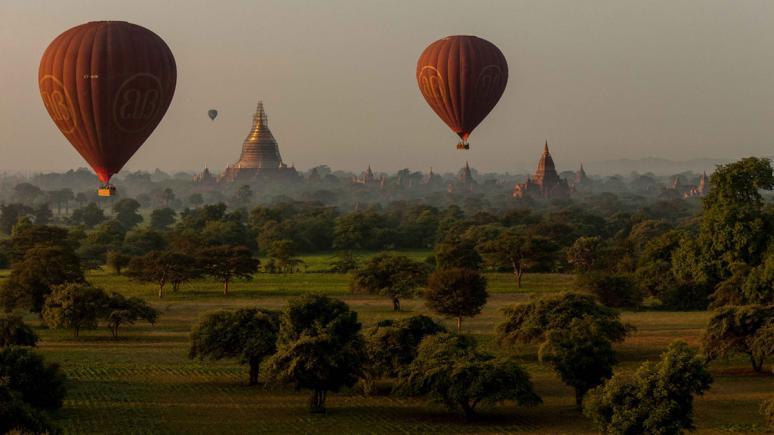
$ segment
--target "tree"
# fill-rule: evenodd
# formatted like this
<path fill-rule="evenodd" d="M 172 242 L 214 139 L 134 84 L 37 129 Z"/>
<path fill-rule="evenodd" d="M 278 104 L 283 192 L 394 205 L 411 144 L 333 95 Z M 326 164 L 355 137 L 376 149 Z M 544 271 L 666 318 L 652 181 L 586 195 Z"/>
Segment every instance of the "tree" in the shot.
<path fill-rule="evenodd" d="M 152 211 L 151 216 L 150 227 L 155 230 L 164 230 L 174 223 L 176 218 L 176 213 L 173 209 L 166 207 L 167 208 L 157 209 Z"/>
<path fill-rule="evenodd" d="M 579 293 L 563 293 L 558 295 L 546 296 L 528 303 L 506 307 L 503 311 L 505 319 L 497 326 L 498 341 L 503 344 L 512 343 L 541 343 L 545 341 L 547 332 L 553 330 L 568 330 L 574 319 L 590 317 L 598 326 L 598 332 L 612 342 L 619 342 L 624 340 L 633 327 L 620 322 L 620 315 L 612 309 L 598 303 L 593 296 Z"/>
<path fill-rule="evenodd" d="M 85 206 L 74 210 L 70 218 L 70 221 L 77 225 L 81 224 L 88 228 L 92 228 L 106 220 L 103 210 L 99 208 L 97 204 L 92 202 Z"/>
<path fill-rule="evenodd" d="M 260 366 L 264 359 L 276 352 L 277 335 L 279 330 L 279 312 L 255 308 L 245 308 L 234 311 L 221 311 L 209 314 L 200 321 L 194 328 L 191 334 L 190 358 L 219 360 L 225 358 L 237 358 L 241 363 L 249 365 L 249 385 L 257 384 Z"/>
<path fill-rule="evenodd" d="M 273 260 L 278 270 L 284 273 L 293 273 L 300 265 L 304 264 L 303 260 L 295 257 L 296 254 L 294 244 L 292 240 L 283 239 L 272 242 L 269 248 L 268 253 L 269 257 Z"/>
<path fill-rule="evenodd" d="M 126 234 L 121 251 L 132 256 L 141 256 L 153 251 L 161 251 L 167 248 L 167 243 L 163 234 L 155 230 L 147 228 L 137 228 Z"/>
<path fill-rule="evenodd" d="M 774 248 L 770 248 L 769 252 L 763 263 L 756 267 L 751 269 L 742 286 L 742 290 L 745 302 L 751 304 L 774 304 Z"/>
<path fill-rule="evenodd" d="M 693 429 L 693 396 L 707 390 L 712 382 L 712 378 L 701 358 L 683 342 L 673 342 L 661 356 L 660 362 L 644 362 L 633 375 L 621 372 L 614 375 L 611 379 L 589 392 L 584 403 L 584 414 L 590 418 L 601 432 L 607 434 L 679 434 L 685 429 Z"/>
<path fill-rule="evenodd" d="M 51 291 L 52 286 L 70 283 L 81 283 L 85 281 L 78 257 L 70 250 L 55 246 L 44 246 L 38 245 L 28 250 L 22 260 L 13 264 L 10 275 L 0 290 L 0 304 L 7 310 L 22 308 L 35 312 L 40 312 L 43 307 L 43 302 Z"/>
<path fill-rule="evenodd" d="M 325 399 L 329 391 L 337 391 L 342 387 L 350 387 L 355 384 L 361 374 L 364 357 L 364 343 L 360 333 L 361 327 L 356 314 L 343 302 L 320 295 L 306 295 L 289 300 L 281 316 L 280 327 L 277 344 L 277 351 L 267 362 L 267 373 L 270 379 L 278 383 L 290 384 L 299 389 L 308 389 L 312 391 L 310 399 L 310 411 L 316 413 L 325 412 Z"/>
<path fill-rule="evenodd" d="M 130 263 L 131 257 L 120 252 L 113 250 L 109 250 L 106 255 L 106 265 L 112 269 L 116 275 L 121 275 L 122 270 Z"/>
<path fill-rule="evenodd" d="M 38 337 L 32 328 L 24 323 L 21 316 L 5 313 L 7 314 L 0 314 L 0 348 L 11 346 L 29 346 L 34 347 L 37 343 Z"/>
<path fill-rule="evenodd" d="M 0 384 L 0 433 L 56 433 L 55 427 L 51 425 L 48 417 L 41 411 L 31 406 L 22 399 L 18 393 L 12 390 L 5 385 Z"/>
<path fill-rule="evenodd" d="M 170 188 L 165 188 L 161 193 L 161 198 L 166 208 L 167 207 L 168 208 L 173 201 L 174 201 L 176 197 L 173 190 Z"/>
<path fill-rule="evenodd" d="M 258 271 L 259 261 L 253 257 L 249 249 L 242 246 L 216 246 L 201 251 L 199 255 L 199 260 L 204 274 L 209 276 L 217 280 L 223 284 L 224 291 L 224 295 L 228 295 L 229 285 L 233 280 L 240 279 L 249 280 Z"/>
<path fill-rule="evenodd" d="M 758 372 L 762 371 L 766 358 L 774 354 L 774 345 L 765 346 L 765 341 L 758 337 L 766 337 L 774 326 L 774 306 L 749 305 L 747 306 L 730 306 L 719 309 L 710 319 L 703 340 L 704 353 L 710 361 L 718 358 L 722 358 L 735 353 L 743 353 L 749 356 L 753 369 Z"/>
<path fill-rule="evenodd" d="M 115 214 L 115 219 L 127 230 L 131 229 L 144 220 L 142 216 L 137 212 L 142 205 L 134 199 L 130 198 L 126 198 L 120 200 L 113 205 L 113 211 Z"/>
<path fill-rule="evenodd" d="M 585 393 L 612 376 L 612 368 L 616 361 L 615 354 L 612 348 L 611 341 L 599 330 L 599 326 L 590 316 L 572 320 L 569 329 L 555 329 L 548 331 L 545 343 L 540 347 L 539 358 L 550 363 L 563 382 L 575 389 L 576 405 L 580 410 Z"/>
<path fill-rule="evenodd" d="M 461 332 L 462 317 L 472 317 L 480 313 L 488 298 L 486 279 L 479 272 L 467 269 L 456 268 L 436 271 L 430 276 L 425 294 L 427 307 L 440 314 L 457 319 L 457 332 Z"/>
<path fill-rule="evenodd" d="M 198 193 L 192 193 L 188 198 L 188 202 L 191 206 L 196 207 L 201 206 L 204 202 L 202 194 Z"/>
<path fill-rule="evenodd" d="M 33 352 L 29 348 L 23 347 L 10 346 L 0 350 L 0 379 L 4 380 L 3 385 L 16 394 L 25 402 L 35 408 L 45 410 L 55 410 L 61 408 L 63 399 L 65 395 L 64 375 L 56 364 L 46 364 L 41 356 Z"/>
<path fill-rule="evenodd" d="M 599 260 L 602 238 L 595 236 L 590 237 L 581 237 L 575 240 L 572 246 L 567 249 L 567 261 L 575 267 L 578 272 L 587 272 L 591 270 Z"/>
<path fill-rule="evenodd" d="M 359 262 L 356 256 L 350 251 L 343 251 L 335 253 L 330 264 L 331 266 L 330 272 L 335 273 L 349 273 L 355 270 L 359 267 Z"/>
<path fill-rule="evenodd" d="M 159 289 L 158 292 L 159 299 L 163 297 L 163 288 L 170 282 L 173 286 L 173 291 L 177 290 L 181 284 L 196 278 L 201 274 L 197 259 L 184 253 L 168 251 L 152 251 L 145 255 L 132 258 L 128 264 L 127 275 L 136 280 L 142 282 L 152 282 L 157 284 Z"/>
<path fill-rule="evenodd" d="M 58 246 L 68 250 L 74 250 L 76 244 L 70 239 L 68 231 L 64 228 L 46 225 L 28 224 L 23 225 L 17 225 L 12 232 L 10 244 L 10 252 L 12 262 L 20 261 L 25 255 L 30 248 L 37 246 Z"/>
<path fill-rule="evenodd" d="M 119 327 L 124 324 L 132 325 L 139 320 L 144 320 L 151 324 L 155 323 L 159 314 L 158 310 L 151 307 L 145 300 L 135 297 L 126 298 L 122 295 L 117 293 L 113 293 L 106 302 L 105 315 L 112 337 L 117 339 Z"/>
<path fill-rule="evenodd" d="M 460 268 L 464 268 L 476 270 L 480 269 L 483 260 L 477 250 L 473 241 L 467 240 L 454 239 L 449 241 L 443 242 L 436 244 L 434 251 L 438 269 Z"/>
<path fill-rule="evenodd" d="M 615 308 L 636 308 L 641 305 L 643 298 L 639 288 L 636 285 L 630 274 L 602 272 L 591 272 L 579 276 L 577 279 L 579 289 L 590 293 L 597 297 L 604 305 Z"/>
<path fill-rule="evenodd" d="M 39 197 L 44 195 L 42 190 L 39 187 L 27 182 L 17 184 L 14 188 L 14 198 L 20 202 L 26 204 L 31 204 Z"/>
<path fill-rule="evenodd" d="M 429 317 L 422 315 L 418 315 L 398 320 L 382 320 L 374 327 L 368 330 L 365 335 L 366 352 L 368 356 L 367 375 L 372 378 L 378 376 L 395 377 L 416 358 L 417 350 L 421 341 L 427 336 L 447 332 L 446 328 Z"/>
<path fill-rule="evenodd" d="M 527 372 L 510 359 L 496 359 L 489 355 L 477 351 L 475 341 L 470 337 L 442 333 L 428 336 L 422 340 L 415 358 L 405 371 L 401 373 L 396 389 L 400 393 L 410 395 L 428 395 L 431 400 L 446 405 L 449 409 L 462 411 L 466 418 L 474 418 L 476 407 L 480 404 L 493 405 L 510 399 L 523 406 L 532 406 L 543 402 L 535 392 Z"/>
<path fill-rule="evenodd" d="M 521 288 L 521 282 L 524 271 L 531 265 L 540 261 L 554 250 L 552 243 L 546 238 L 522 234 L 511 231 L 505 231 L 496 239 L 492 241 L 482 243 L 479 248 L 488 258 L 489 261 L 497 267 L 502 266 L 511 268 L 513 272 L 517 288 Z"/>
<path fill-rule="evenodd" d="M 239 206 L 247 206 L 252 198 L 253 194 L 252 190 L 249 185 L 245 184 L 240 186 L 235 193 L 233 200 Z"/>
<path fill-rule="evenodd" d="M 5 204 L 0 205 L 0 229 L 3 233 L 10 234 L 15 224 L 16 225 L 20 218 L 24 217 L 32 213 L 32 209 L 25 205 L 17 203 Z"/>
<path fill-rule="evenodd" d="M 34 221 L 36 224 L 43 225 L 50 223 L 53 217 L 53 214 L 47 203 L 36 206 L 33 210 Z"/>
<path fill-rule="evenodd" d="M 392 301 L 394 311 L 400 311 L 400 299 L 413 296 L 417 288 L 426 284 L 429 273 L 428 267 L 424 264 L 412 260 L 406 256 L 390 253 L 381 253 L 364 261 L 362 265 L 353 273 L 350 285 L 351 290 L 356 293 L 378 294 L 388 296 Z"/>
<path fill-rule="evenodd" d="M 710 181 L 710 190 L 703 202 L 704 211 L 697 240 L 702 254 L 703 261 L 707 262 L 712 275 L 719 280 L 728 277 L 728 265 L 737 262 L 743 262 L 754 267 L 761 263 L 764 253 L 774 238 L 774 221 L 765 211 L 760 190 L 774 190 L 774 172 L 769 159 L 750 157 L 725 165 L 720 165 L 712 175 Z"/>
<path fill-rule="evenodd" d="M 73 330 L 74 337 L 78 337 L 81 329 L 93 329 L 97 327 L 97 323 L 106 307 L 108 300 L 106 293 L 101 289 L 92 287 L 88 284 L 68 284 L 54 287 L 50 295 L 46 298 L 42 313 L 42 317 L 45 324 L 52 329 L 64 328 Z"/>

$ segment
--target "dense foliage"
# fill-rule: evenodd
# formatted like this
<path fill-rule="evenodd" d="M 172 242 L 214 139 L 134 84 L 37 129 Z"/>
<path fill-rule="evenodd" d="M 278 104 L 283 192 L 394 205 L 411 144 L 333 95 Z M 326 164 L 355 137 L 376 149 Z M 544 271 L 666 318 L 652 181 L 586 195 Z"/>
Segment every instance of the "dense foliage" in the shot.
<path fill-rule="evenodd" d="M 662 355 L 658 362 L 646 362 L 633 374 L 623 372 L 617 373 L 608 381 L 589 392 L 584 404 L 584 413 L 593 420 L 598 429 L 604 434 L 636 434 L 643 433 L 666 434 L 678 434 L 693 428 L 693 396 L 705 392 L 713 381 L 705 366 L 705 361 L 684 343 L 675 341 Z"/>
<path fill-rule="evenodd" d="M 461 411 L 468 418 L 474 417 L 477 405 L 493 405 L 499 402 L 513 401 L 522 406 L 531 406 L 541 403 L 541 399 L 535 392 L 527 372 L 510 359 L 497 359 L 490 355 L 478 351 L 475 341 L 470 337 L 442 333 L 431 335 L 421 341 L 415 360 L 401 373 L 397 389 L 400 393 L 411 395 L 427 395 L 431 399 L 446 406 L 450 409 Z"/>

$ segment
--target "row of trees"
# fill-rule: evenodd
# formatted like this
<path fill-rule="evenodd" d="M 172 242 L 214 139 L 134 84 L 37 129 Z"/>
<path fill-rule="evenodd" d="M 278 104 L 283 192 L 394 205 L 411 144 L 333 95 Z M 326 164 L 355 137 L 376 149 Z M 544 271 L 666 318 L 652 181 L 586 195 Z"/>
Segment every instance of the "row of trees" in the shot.
<path fill-rule="evenodd" d="M 523 406 L 533 406 L 541 403 L 528 374 L 511 355 L 517 344 L 538 343 L 540 358 L 554 368 L 564 382 L 575 388 L 578 406 L 606 433 L 649 433 L 657 429 L 667 429 L 669 434 L 693 427 L 692 402 L 694 395 L 703 393 L 712 382 L 705 361 L 683 343 L 673 343 L 656 363 L 645 363 L 634 373 L 620 372 L 613 376 L 612 368 L 616 360 L 610 343 L 623 340 L 632 328 L 621 322 L 616 312 L 601 305 L 588 295 L 565 293 L 510 307 L 498 329 L 498 339 L 504 352 L 498 356 L 481 351 L 473 337 L 448 332 L 443 325 L 423 315 L 394 320 L 383 320 L 365 331 L 345 303 L 318 294 L 292 298 L 281 312 L 252 308 L 212 313 L 203 318 L 191 333 L 190 357 L 204 359 L 235 358 L 249 366 L 249 384 L 256 384 L 261 373 L 269 386 L 284 385 L 310 390 L 310 411 L 324 412 L 327 393 L 359 385 L 365 393 L 371 393 L 377 380 L 389 382 L 395 395 L 424 396 L 470 418 L 475 417 L 477 407 L 511 401 Z"/>

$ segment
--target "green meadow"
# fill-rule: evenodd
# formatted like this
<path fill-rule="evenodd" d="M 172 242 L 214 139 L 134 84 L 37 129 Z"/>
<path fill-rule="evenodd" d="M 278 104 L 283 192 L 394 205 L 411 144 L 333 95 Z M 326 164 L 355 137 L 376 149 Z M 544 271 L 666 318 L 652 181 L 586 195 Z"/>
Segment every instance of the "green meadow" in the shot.
<path fill-rule="evenodd" d="M 123 328 L 119 339 L 111 339 L 107 328 L 85 331 L 76 339 L 67 331 L 37 328 L 41 339 L 38 349 L 48 360 L 60 364 L 69 378 L 67 398 L 57 420 L 66 433 L 205 433 L 209 434 L 280 433 L 594 433 L 589 421 L 575 410 L 573 391 L 561 383 L 554 372 L 537 361 L 535 347 L 500 348 L 495 344 L 493 332 L 504 306 L 529 300 L 533 295 L 572 289 L 573 275 L 551 274 L 525 274 L 522 288 L 516 291 L 511 274 L 488 274 L 491 297 L 482 314 L 463 323 L 464 331 L 477 337 L 489 351 L 516 355 L 528 370 L 545 404 L 530 409 L 507 404 L 484 410 L 480 419 L 469 422 L 421 399 L 393 397 L 383 393 L 368 397 L 351 390 L 329 395 L 327 416 L 311 415 L 307 412 L 307 392 L 247 385 L 247 369 L 233 361 L 201 362 L 187 358 L 189 330 L 202 314 L 215 310 L 251 306 L 281 308 L 289 296 L 318 291 L 341 299 L 356 310 L 365 328 L 382 319 L 428 312 L 420 299 L 403 301 L 404 312 L 395 314 L 387 298 L 350 294 L 348 275 L 325 273 L 331 255 L 304 256 L 308 272 L 291 274 L 257 274 L 253 280 L 234 283 L 227 298 L 218 282 L 198 281 L 184 285 L 178 292 L 168 291 L 163 299 L 158 299 L 154 285 L 140 284 L 102 270 L 89 273 L 88 280 L 106 290 L 147 299 L 162 313 L 156 325 L 139 324 Z M 758 413 L 759 402 L 774 391 L 774 376 L 755 374 L 744 357 L 714 363 L 711 367 L 715 381 L 708 393 L 695 401 L 695 419 L 699 433 L 739 432 L 744 433 L 762 432 L 762 419 Z M 623 319 L 637 327 L 637 331 L 617 348 L 621 370 L 632 370 L 643 360 L 654 359 L 672 340 L 681 339 L 697 347 L 709 314 L 705 312 L 676 312 L 644 311 L 623 313 Z M 28 315 L 26 321 L 39 326 L 35 315 Z M 413 252 L 414 257 L 422 260 L 427 252 Z M 0 271 L 0 279 L 8 274 Z"/>

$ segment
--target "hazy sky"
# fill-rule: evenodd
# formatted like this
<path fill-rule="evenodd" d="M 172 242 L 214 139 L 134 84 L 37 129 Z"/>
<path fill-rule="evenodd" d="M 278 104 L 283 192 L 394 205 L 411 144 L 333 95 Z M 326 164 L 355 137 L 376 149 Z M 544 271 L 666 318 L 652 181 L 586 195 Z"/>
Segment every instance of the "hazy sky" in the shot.
<path fill-rule="evenodd" d="M 546 138 L 560 170 L 573 169 L 582 161 L 655 156 L 673 159 L 720 158 L 774 154 L 774 1 L 663 0 L 613 1 L 332 0 L 325 1 L 147 0 L 0 0 L 0 170 L 62 170 L 86 165 L 49 119 L 37 91 L 37 66 L 45 47 L 58 35 L 72 26 L 95 20 L 125 20 L 150 28 L 168 43 L 177 61 L 178 81 L 175 97 L 162 123 L 127 165 L 131 169 L 194 170 L 206 164 L 217 172 L 237 159 L 258 98 L 263 99 L 284 160 L 303 169 L 323 163 L 338 169 L 360 170 L 370 163 L 375 170 L 459 168 L 468 159 L 478 170 L 516 171 L 533 170 Z M 499 46 L 510 64 L 509 84 L 499 104 L 471 136 L 471 151 L 454 150 L 457 139 L 426 104 L 418 91 L 414 74 L 417 56 L 432 41 L 451 34 L 475 34 Z M 207 118 L 208 108 L 218 108 L 220 115 L 214 124 Z"/>

